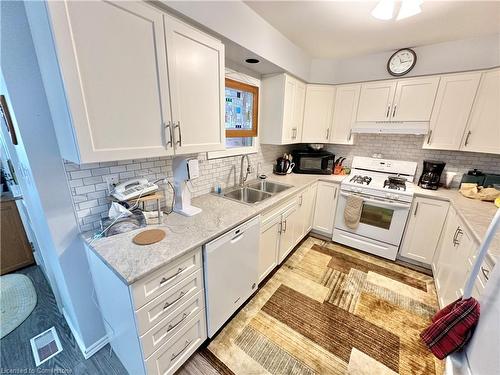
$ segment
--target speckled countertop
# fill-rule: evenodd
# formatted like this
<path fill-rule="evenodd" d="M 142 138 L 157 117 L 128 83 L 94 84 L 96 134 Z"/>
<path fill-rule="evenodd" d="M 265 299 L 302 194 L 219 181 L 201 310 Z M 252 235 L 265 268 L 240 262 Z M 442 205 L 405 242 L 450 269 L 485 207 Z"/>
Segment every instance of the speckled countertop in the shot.
<path fill-rule="evenodd" d="M 166 237 L 161 241 L 155 244 L 144 246 L 135 245 L 131 239 L 144 228 L 106 238 L 97 239 L 89 247 L 127 284 L 131 284 L 182 255 L 206 243 L 273 206 L 277 205 L 312 183 L 319 180 L 339 182 L 346 176 L 327 175 L 323 176 L 313 175 L 298 175 L 293 174 L 285 176 L 270 176 L 269 180 L 275 181 L 294 186 L 257 204 L 249 205 L 240 203 L 211 194 L 207 194 L 193 199 L 192 204 L 203 209 L 201 213 L 192 217 L 187 217 L 174 213 L 164 217 L 162 225 L 149 225 L 148 229 L 160 228 L 166 232 Z M 92 234 L 84 232 L 83 237 L 87 240 Z"/>
<path fill-rule="evenodd" d="M 143 229 L 96 240 L 89 247 L 127 284 L 131 284 L 188 252 L 208 242 L 240 224 L 268 209 L 281 203 L 315 181 L 327 181 L 340 183 L 345 176 L 329 175 L 310 175 L 292 174 L 284 176 L 270 175 L 269 180 L 294 186 L 255 205 L 247 205 L 211 194 L 207 194 L 193 199 L 193 205 L 202 208 L 202 212 L 196 216 L 187 217 L 174 213 L 164 217 L 162 225 L 149 225 L 148 229 L 159 228 L 165 230 L 166 236 L 163 240 L 153 245 L 141 246 L 136 245 L 132 242 L 132 238 Z M 460 216 L 466 223 L 478 242 L 482 239 L 495 212 L 496 208 L 493 204 L 469 199 L 464 197 L 456 190 L 449 190 L 441 189 L 433 191 L 416 188 L 416 195 L 450 201 Z M 497 235 L 490 249 L 492 260 L 500 259 L 500 234 Z M 83 237 L 87 238 L 91 235 L 87 232 Z"/>

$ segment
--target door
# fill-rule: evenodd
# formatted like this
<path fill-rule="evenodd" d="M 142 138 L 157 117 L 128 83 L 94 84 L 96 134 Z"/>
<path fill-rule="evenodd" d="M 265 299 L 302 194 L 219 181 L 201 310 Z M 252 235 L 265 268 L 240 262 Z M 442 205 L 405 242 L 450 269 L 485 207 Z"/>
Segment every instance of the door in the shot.
<path fill-rule="evenodd" d="M 142 158 L 169 155 L 173 152 L 165 126 L 170 119 L 169 87 L 168 83 L 162 12 L 141 2 L 69 1 L 65 2 L 47 2 L 52 21 L 52 26 L 67 98 L 79 151 L 80 163 Z"/>
<path fill-rule="evenodd" d="M 359 83 L 354 85 L 337 86 L 336 91 L 334 109 L 329 141 L 330 143 L 341 144 L 353 144 L 353 139 L 351 129 L 356 120 L 356 111 L 357 111 L 360 94 L 361 86 Z"/>
<path fill-rule="evenodd" d="M 396 87 L 396 80 L 391 80 L 389 81 L 384 81 L 369 83 L 365 83 L 361 85 L 361 89 L 358 109 L 357 110 L 357 122 L 388 121 L 390 118 L 392 104 Z"/>
<path fill-rule="evenodd" d="M 282 230 L 281 220 L 282 218 L 280 214 L 268 221 L 262 223 L 259 248 L 259 283 L 277 266 L 281 234 Z"/>
<path fill-rule="evenodd" d="M 313 224 L 313 229 L 327 235 L 332 235 L 333 231 L 338 191 L 338 184 L 336 184 L 320 181 L 318 184 L 317 189 L 315 206 Z"/>
<path fill-rule="evenodd" d="M 225 149 L 224 98 L 224 45 L 219 41 L 170 16 L 165 16 L 166 39 L 167 49 L 169 79 L 172 104 L 173 137 L 175 142 L 175 154 L 196 153 L 200 152 L 221 150 Z"/>
<path fill-rule="evenodd" d="M 413 207 L 402 244 L 400 254 L 405 257 L 412 259 L 425 264 L 431 265 L 446 218 L 449 206 L 449 202 L 418 197 L 414 199 Z"/>
<path fill-rule="evenodd" d="M 500 69 L 483 72 L 476 98 L 474 102 L 461 149 L 467 151 L 493 153 L 500 154 Z"/>
<path fill-rule="evenodd" d="M 430 129 L 426 139 L 423 144 L 423 148 L 434 149 L 459 150 L 470 113 L 479 84 L 481 73 L 471 73 L 469 74 L 463 74 L 444 76 L 441 77 L 434 107 L 432 113 L 430 123 Z"/>
<path fill-rule="evenodd" d="M 296 80 L 294 91 L 293 102 L 292 121 L 293 143 L 299 143 L 301 142 L 304 112 L 305 101 L 306 93 L 306 85 L 302 82 Z"/>
<path fill-rule="evenodd" d="M 293 117 L 294 113 L 294 97 L 296 89 L 296 85 L 297 81 L 291 77 L 285 75 L 284 85 L 285 85 L 284 91 L 283 106 L 282 142 L 285 144 L 295 143 L 294 142 L 296 138 L 296 129 L 294 129 Z M 277 108 L 275 110 L 279 111 L 281 109 Z"/>
<path fill-rule="evenodd" d="M 439 81 L 439 76 L 424 78 L 417 78 L 398 80 L 393 106 L 391 112 L 391 121 L 420 121 L 424 122 L 430 120 Z"/>
<path fill-rule="evenodd" d="M 298 204 L 295 204 L 283 213 L 282 218 L 282 224 L 280 244 L 279 251 L 278 263 L 281 264 L 286 257 L 293 249 L 300 239 L 301 224 L 300 213 Z"/>
<path fill-rule="evenodd" d="M 334 109 L 335 91 L 335 87 L 324 85 L 307 85 L 305 101 L 304 118 L 302 128 L 302 142 L 313 143 L 324 143 L 329 141 L 331 123 Z"/>

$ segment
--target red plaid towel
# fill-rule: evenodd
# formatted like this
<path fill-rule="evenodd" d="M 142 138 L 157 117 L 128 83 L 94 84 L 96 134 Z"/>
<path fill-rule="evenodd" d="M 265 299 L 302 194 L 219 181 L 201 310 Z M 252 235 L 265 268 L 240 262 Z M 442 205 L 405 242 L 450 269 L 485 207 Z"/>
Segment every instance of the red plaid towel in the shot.
<path fill-rule="evenodd" d="M 422 332 L 420 336 L 429 349 L 437 358 L 442 359 L 448 355 L 462 348 L 468 342 L 479 319 L 480 311 L 480 306 L 478 301 L 472 297 L 465 300 L 460 299 L 450 304 L 435 314 L 432 320 L 432 324 Z"/>

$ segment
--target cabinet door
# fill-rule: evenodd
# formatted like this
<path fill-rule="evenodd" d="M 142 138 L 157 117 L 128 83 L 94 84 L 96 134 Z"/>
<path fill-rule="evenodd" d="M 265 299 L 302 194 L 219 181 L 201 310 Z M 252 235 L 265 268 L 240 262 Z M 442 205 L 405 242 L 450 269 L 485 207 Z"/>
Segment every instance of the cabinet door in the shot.
<path fill-rule="evenodd" d="M 355 85 L 337 86 L 336 91 L 333 118 L 330 134 L 329 142 L 337 144 L 353 144 L 353 139 L 351 129 L 356 120 L 356 113 L 358 105 L 361 87 L 360 83 Z"/>
<path fill-rule="evenodd" d="M 315 143 L 324 143 L 329 141 L 329 136 L 332 119 L 335 96 L 335 87 L 324 85 L 307 85 L 305 102 L 304 117 L 302 128 L 302 142 Z"/>
<path fill-rule="evenodd" d="M 297 81 L 291 77 L 285 75 L 284 89 L 283 108 L 282 141 L 285 144 L 293 143 L 296 137 L 296 129 L 294 129 L 293 117 L 294 111 L 294 99 L 296 88 Z M 277 108 L 274 110 L 278 111 L 281 109 Z"/>
<path fill-rule="evenodd" d="M 225 141 L 224 108 L 224 45 L 219 41 L 170 16 L 165 16 L 165 22 L 169 77 L 172 105 L 172 118 L 174 126 L 175 153 L 180 154 L 219 150 L 223 150 Z"/>
<path fill-rule="evenodd" d="M 385 81 L 362 84 L 361 89 L 359 104 L 357 112 L 357 121 L 361 122 L 366 121 L 370 122 L 373 121 L 388 121 L 390 118 L 392 104 L 396 87 L 396 81 L 393 80 L 389 81 Z"/>
<path fill-rule="evenodd" d="M 424 143 L 423 148 L 436 149 L 459 150 L 467 122 L 474 100 L 482 73 L 471 73 L 446 76 L 441 77 L 434 107 L 432 113 L 430 123 L 430 130 Z"/>
<path fill-rule="evenodd" d="M 284 212 L 282 216 L 282 229 L 280 241 L 278 263 L 281 264 L 286 257 L 293 249 L 300 239 L 301 225 L 301 221 L 299 208 L 298 203 Z"/>
<path fill-rule="evenodd" d="M 495 70 L 483 72 L 476 98 L 473 105 L 463 143 L 462 150 L 469 151 L 492 153 L 500 154 L 500 68 Z"/>
<path fill-rule="evenodd" d="M 338 191 L 338 184 L 331 183 L 320 181 L 318 184 L 313 224 L 313 229 L 329 235 L 333 233 L 334 222 Z"/>
<path fill-rule="evenodd" d="M 47 2 L 68 104 L 72 120 L 81 163 L 141 158 L 167 155 L 173 152 L 168 134 L 164 132 L 164 126 L 170 119 L 170 109 L 163 18 L 162 12 L 141 2 L 111 2 L 103 1 L 81 2 L 68 1 L 64 2 Z"/>
<path fill-rule="evenodd" d="M 439 76 L 432 76 L 434 77 L 398 80 L 394 101 L 391 113 L 391 120 L 396 121 L 429 121 L 435 100 L 439 80 Z"/>
<path fill-rule="evenodd" d="M 419 262 L 430 265 L 434 256 L 444 224 L 449 207 L 449 203 L 445 201 L 417 197 L 414 201 L 411 215 L 406 230 L 401 249 L 401 255 Z"/>
<path fill-rule="evenodd" d="M 282 229 L 281 220 L 281 215 L 279 215 L 267 223 L 263 223 L 260 236 L 259 255 L 259 283 L 278 265 L 278 256 Z"/>
<path fill-rule="evenodd" d="M 304 204 L 303 202 L 304 208 L 303 215 L 304 215 L 302 219 L 304 224 L 303 226 L 304 228 L 303 233 L 304 237 L 307 233 L 309 233 L 312 228 L 316 201 L 317 183 L 310 186 L 304 196 Z"/>
<path fill-rule="evenodd" d="M 293 103 L 292 118 L 293 143 L 300 143 L 302 136 L 302 128 L 304 113 L 305 102 L 306 92 L 306 85 L 300 81 L 296 81 L 294 91 Z"/>

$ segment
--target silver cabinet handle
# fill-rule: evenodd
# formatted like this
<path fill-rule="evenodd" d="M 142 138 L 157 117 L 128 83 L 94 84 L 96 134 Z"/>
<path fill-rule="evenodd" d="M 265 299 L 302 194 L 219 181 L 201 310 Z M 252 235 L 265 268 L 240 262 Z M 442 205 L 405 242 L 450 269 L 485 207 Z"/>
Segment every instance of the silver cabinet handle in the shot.
<path fill-rule="evenodd" d="M 179 267 L 176 273 L 172 276 L 168 278 L 163 277 L 160 281 L 160 287 L 164 284 L 171 280 L 175 278 L 184 271 L 184 268 Z"/>
<path fill-rule="evenodd" d="M 489 280 L 489 275 L 490 271 L 489 270 L 484 268 L 485 267 L 481 267 L 481 269 L 482 273 L 486 280 Z"/>
<path fill-rule="evenodd" d="M 179 138 L 175 143 L 179 145 L 180 146 L 182 146 L 182 137 L 180 125 L 180 121 L 177 121 L 176 125 L 174 126 L 174 130 L 177 129 L 178 129 L 178 132 Z"/>
<path fill-rule="evenodd" d="M 163 310 L 164 310 L 170 306 L 176 303 L 184 296 L 185 292 L 183 291 L 182 291 L 179 296 L 179 297 L 174 300 L 175 301 L 170 302 L 166 301 L 164 305 Z"/>
<path fill-rule="evenodd" d="M 471 133 L 471 131 L 468 131 L 465 141 L 464 146 L 467 146 L 468 144 Z"/>
<path fill-rule="evenodd" d="M 165 129 L 168 129 L 169 139 L 170 140 L 166 142 L 167 147 L 169 144 L 171 148 L 172 146 L 173 148 L 173 137 L 172 130 L 171 121 L 168 121 L 164 126 Z"/>
<path fill-rule="evenodd" d="M 171 361 L 175 360 L 177 357 L 185 351 L 192 341 L 193 340 L 186 340 L 185 346 L 177 353 L 173 353 L 171 357 Z"/>
<path fill-rule="evenodd" d="M 388 106 L 386 116 L 388 119 L 390 112 L 390 108 L 392 107 Z"/>
<path fill-rule="evenodd" d="M 396 112 L 397 106 L 398 105 L 395 105 L 393 110 L 392 117 L 394 118 Z"/>
<path fill-rule="evenodd" d="M 328 140 L 329 139 L 330 129 L 328 128 L 326 132 L 326 140 Z"/>
<path fill-rule="evenodd" d="M 279 224 L 278 233 L 281 234 L 282 232 L 283 227 L 283 223 L 282 220 Z"/>
<path fill-rule="evenodd" d="M 430 144 L 431 139 L 432 135 L 432 128 L 429 132 L 427 143 L 428 144 Z"/>
<path fill-rule="evenodd" d="M 337 189 L 335 186 L 334 191 L 334 201 L 337 197 Z"/>
<path fill-rule="evenodd" d="M 352 130 L 350 130 L 349 135 L 347 140 L 350 141 L 352 137 Z"/>
<path fill-rule="evenodd" d="M 287 220 L 284 220 L 283 225 L 284 223 L 283 228 L 283 232 L 285 233 L 287 229 Z"/>
<path fill-rule="evenodd" d="M 184 312 L 182 317 L 177 323 L 173 324 L 169 324 L 167 328 L 167 333 L 169 332 L 179 325 L 186 319 L 189 314 L 185 313 Z"/>
<path fill-rule="evenodd" d="M 414 213 L 414 216 L 418 215 L 417 214 L 418 209 L 419 205 L 419 201 L 418 203 L 417 201 Z"/>
<path fill-rule="evenodd" d="M 302 206 L 303 202 L 303 195 L 300 195 L 299 200 L 299 206 Z"/>
<path fill-rule="evenodd" d="M 458 233 L 459 227 L 457 227 L 454 234 L 452 242 L 454 247 L 458 244 L 457 243 L 456 238 Z"/>

